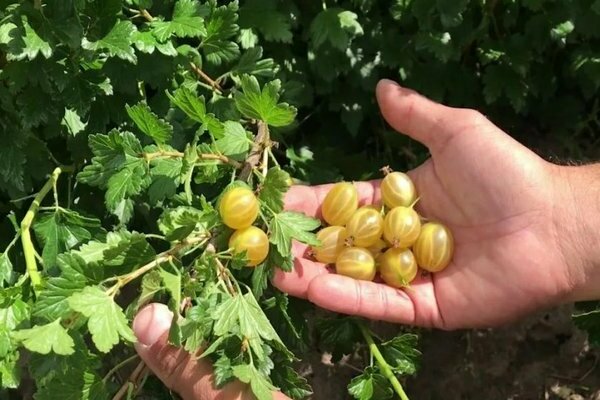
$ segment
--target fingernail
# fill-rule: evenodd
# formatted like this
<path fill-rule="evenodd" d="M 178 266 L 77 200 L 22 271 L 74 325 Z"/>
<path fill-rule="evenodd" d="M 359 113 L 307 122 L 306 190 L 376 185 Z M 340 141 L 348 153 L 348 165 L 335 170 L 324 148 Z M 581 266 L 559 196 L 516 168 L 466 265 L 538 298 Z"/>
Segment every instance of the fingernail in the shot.
<path fill-rule="evenodd" d="M 380 82 L 382 84 L 388 85 L 392 85 L 397 87 L 401 86 L 398 83 L 392 80 L 388 79 L 381 79 Z"/>
<path fill-rule="evenodd" d="M 153 303 L 140 310 L 136 316 L 133 323 L 133 330 L 140 344 L 147 346 L 150 346 L 157 342 L 159 338 L 169 331 L 173 315 L 166 305 L 158 303 Z"/>

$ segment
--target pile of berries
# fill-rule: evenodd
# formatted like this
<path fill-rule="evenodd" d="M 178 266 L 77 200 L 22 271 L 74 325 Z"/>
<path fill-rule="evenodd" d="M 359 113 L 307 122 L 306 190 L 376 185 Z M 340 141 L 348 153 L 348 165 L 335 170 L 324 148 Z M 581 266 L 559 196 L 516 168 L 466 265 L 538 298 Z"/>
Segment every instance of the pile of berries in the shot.
<path fill-rule="evenodd" d="M 377 273 L 386 284 L 399 288 L 407 286 L 417 275 L 419 268 L 431 272 L 438 272 L 444 269 L 452 260 L 454 249 L 454 240 L 449 228 L 438 222 L 426 221 L 413 209 L 418 199 L 415 186 L 408 175 L 400 172 L 392 172 L 387 174 L 381 183 L 381 194 L 385 208 L 371 205 L 359 207 L 358 193 L 353 184 L 346 182 L 336 183 L 327 194 L 322 205 L 322 216 L 328 226 L 316 233 L 321 245 L 312 248 L 312 254 L 317 261 L 327 264 L 335 264 L 336 273 L 357 279 L 370 281 L 375 279 Z"/>

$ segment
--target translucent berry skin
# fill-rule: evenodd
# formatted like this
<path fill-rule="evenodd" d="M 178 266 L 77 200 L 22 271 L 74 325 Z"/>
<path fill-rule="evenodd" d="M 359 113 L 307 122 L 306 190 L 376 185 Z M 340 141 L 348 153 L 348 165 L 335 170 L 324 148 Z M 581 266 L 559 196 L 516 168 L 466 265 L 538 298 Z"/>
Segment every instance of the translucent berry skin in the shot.
<path fill-rule="evenodd" d="M 231 248 L 235 254 L 246 252 L 247 266 L 254 267 L 258 265 L 264 261 L 268 255 L 269 251 L 269 240 L 266 234 L 260 229 L 254 226 L 250 226 L 236 231 L 234 233 L 230 238 L 229 243 L 229 248 Z"/>
<path fill-rule="evenodd" d="M 401 206 L 407 207 L 413 204 L 416 200 L 417 196 L 416 189 L 413 182 L 407 174 L 400 172 L 392 172 L 385 176 L 381 183 L 381 192 L 384 203 L 388 208 L 393 208 Z"/>
<path fill-rule="evenodd" d="M 347 276 L 355 279 L 362 280 L 371 281 L 374 279 L 376 272 L 375 260 L 371 254 L 367 249 L 356 247 L 349 247 L 342 250 L 339 255 L 336 262 L 336 272 L 341 275 Z"/>
<path fill-rule="evenodd" d="M 453 257 L 455 248 L 453 235 L 449 229 L 441 223 L 435 222 L 428 222 L 422 226 L 420 235 L 413 247 L 413 251 L 418 264 L 422 268 L 430 272 L 439 272 L 446 268 L 450 263 Z"/>
<path fill-rule="evenodd" d="M 413 252 L 409 249 L 391 248 L 381 255 L 378 260 L 378 268 L 381 277 L 387 285 L 399 288 L 406 287 L 416 277 L 418 270 L 418 266 Z"/>
<path fill-rule="evenodd" d="M 318 240 L 321 242 L 321 245 L 312 249 L 315 259 L 321 263 L 330 264 L 335 263 L 339 254 L 344 247 L 346 236 L 346 228 L 339 226 L 330 226 L 320 230 L 316 235 Z"/>
<path fill-rule="evenodd" d="M 358 209 L 349 220 L 346 225 L 346 231 L 348 239 L 353 246 L 368 248 L 374 244 L 380 239 L 383 232 L 383 223 L 384 221 L 379 210 L 373 207 L 367 206 Z"/>
<path fill-rule="evenodd" d="M 344 226 L 356 211 L 358 207 L 358 193 L 355 187 L 351 183 L 345 182 L 341 182 L 334 185 L 327 194 L 323 201 L 321 211 L 323 219 L 330 225 L 340 226 Z"/>
<path fill-rule="evenodd" d="M 384 221 L 384 231 L 383 235 L 386 241 L 387 241 L 394 246 L 392 247 L 407 248 L 413 245 L 419 236 L 421 229 L 421 224 L 420 217 L 414 209 L 407 207 L 396 207 L 387 214 Z"/>
<path fill-rule="evenodd" d="M 259 204 L 258 200 L 254 194 L 250 189 L 243 187 L 234 187 L 224 193 L 219 203 L 219 212 L 224 224 L 233 229 L 241 229 L 246 228 L 252 225 L 258 217 L 259 209 Z"/>
<path fill-rule="evenodd" d="M 376 261 L 377 261 L 379 257 L 383 254 L 384 250 L 389 247 L 388 243 L 381 239 L 378 239 L 374 244 L 368 247 L 368 249 L 371 253 Z"/>

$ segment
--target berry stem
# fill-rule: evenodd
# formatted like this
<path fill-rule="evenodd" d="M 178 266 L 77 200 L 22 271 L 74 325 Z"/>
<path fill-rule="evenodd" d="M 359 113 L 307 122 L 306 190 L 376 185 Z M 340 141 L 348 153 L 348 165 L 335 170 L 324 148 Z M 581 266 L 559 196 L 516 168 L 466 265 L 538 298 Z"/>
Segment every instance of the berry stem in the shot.
<path fill-rule="evenodd" d="M 367 343 L 370 350 L 371 354 L 376 360 L 380 368 L 383 375 L 388 379 L 394 390 L 398 395 L 401 400 L 409 400 L 400 382 L 399 382 L 392 369 L 383 356 L 374 340 L 372 335 L 368 328 L 366 328 L 364 324 L 360 323 L 358 325 L 361 332 Z"/>

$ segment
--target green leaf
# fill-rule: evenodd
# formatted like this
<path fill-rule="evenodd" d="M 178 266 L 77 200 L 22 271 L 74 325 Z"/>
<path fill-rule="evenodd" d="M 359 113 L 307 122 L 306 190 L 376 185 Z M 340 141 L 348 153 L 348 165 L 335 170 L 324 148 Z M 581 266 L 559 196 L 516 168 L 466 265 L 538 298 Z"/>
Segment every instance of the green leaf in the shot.
<path fill-rule="evenodd" d="M 107 186 L 107 190 L 105 194 L 105 200 L 107 208 L 113 213 L 119 217 L 122 222 L 126 222 L 131 216 L 131 211 L 125 202 L 131 197 L 141 193 L 142 189 L 148 184 L 148 176 L 142 160 L 140 159 L 136 164 L 132 164 L 113 175 L 108 179 Z"/>
<path fill-rule="evenodd" d="M 274 385 L 286 395 L 295 400 L 302 400 L 314 394 L 307 381 L 307 379 L 302 376 L 295 370 L 291 366 L 283 364 L 280 360 L 276 360 L 275 363 L 277 367 L 272 370 L 271 377 Z"/>
<path fill-rule="evenodd" d="M 243 365 L 237 365 L 233 367 L 233 375 L 242 382 L 250 385 L 253 394 L 256 396 L 257 400 L 272 400 L 273 396 L 272 392 L 276 389 L 254 366 L 245 364 Z"/>
<path fill-rule="evenodd" d="M 126 109 L 129 116 L 140 130 L 145 134 L 151 138 L 158 144 L 163 144 L 171 140 L 173 133 L 173 127 L 167 122 L 165 120 L 159 119 L 157 115 L 153 113 L 148 105 L 142 102 L 141 102 L 133 106 L 126 105 Z"/>
<path fill-rule="evenodd" d="M 41 318 L 47 321 L 53 321 L 59 318 L 66 317 L 70 310 L 68 299 L 71 295 L 82 290 L 88 283 L 88 279 L 81 271 L 88 268 L 83 259 L 75 254 L 62 254 L 58 256 L 57 262 L 62 272 L 60 276 L 47 279 L 44 287 L 34 305 L 33 314 L 36 318 Z M 95 267 L 90 266 L 89 270 Z"/>
<path fill-rule="evenodd" d="M 258 30 L 264 37 L 268 41 L 272 41 L 286 43 L 291 43 L 293 38 L 291 30 L 291 22 L 287 16 L 277 10 L 277 2 L 273 0 L 247 0 L 240 9 L 240 26 L 243 28 L 253 28 Z"/>
<path fill-rule="evenodd" d="M 112 349 L 114 345 L 119 344 L 119 338 L 135 343 L 136 339 L 122 310 L 114 301 L 112 297 L 108 296 L 105 292 L 98 287 L 88 286 L 80 292 L 73 294 L 68 301 L 71 308 L 87 317 L 88 317 L 88 328 L 94 342 L 99 351 L 106 353 Z"/>
<path fill-rule="evenodd" d="M 357 20 L 358 16 L 353 12 L 339 8 L 330 8 L 320 12 L 313 20 L 309 29 L 310 36 L 313 47 L 318 48 L 328 41 L 334 47 L 341 51 L 345 51 L 348 47 L 352 39 L 363 34 L 363 28 Z"/>
<path fill-rule="evenodd" d="M 43 246 L 42 258 L 46 269 L 53 267 L 56 263 L 57 256 L 61 253 L 76 247 L 85 242 L 93 238 L 94 234 L 101 232 L 101 221 L 95 218 L 86 217 L 74 211 L 60 208 L 51 213 L 41 213 L 33 227 L 36 234 L 37 238 Z"/>
<path fill-rule="evenodd" d="M 283 211 L 284 205 L 284 196 L 289 187 L 290 178 L 289 174 L 278 167 L 274 167 L 268 171 L 259 194 L 260 201 L 262 202 L 275 213 L 279 213 Z"/>
<path fill-rule="evenodd" d="M 223 125 L 224 128 L 223 133 L 223 137 L 216 141 L 216 148 L 224 155 L 233 157 L 237 159 L 244 158 L 245 155 L 250 149 L 252 142 L 243 126 L 239 122 L 227 121 Z"/>
<path fill-rule="evenodd" d="M 249 118 L 261 120 L 270 125 L 276 127 L 286 126 L 292 123 L 297 113 L 297 109 L 285 103 L 278 103 L 280 95 L 281 83 L 279 80 L 273 80 L 266 84 L 262 90 L 256 78 L 248 75 L 241 76 L 242 93 L 238 92 L 235 95 L 235 102 L 238 109 L 243 115 Z"/>
<path fill-rule="evenodd" d="M 138 50 L 144 53 L 149 54 L 153 54 L 157 50 L 162 54 L 166 56 L 175 57 L 178 53 L 174 46 L 172 41 L 169 40 L 163 43 L 157 40 L 151 31 L 135 31 L 132 37 L 132 40 Z"/>
<path fill-rule="evenodd" d="M 171 21 L 165 21 L 155 20 L 150 23 L 153 35 L 161 42 L 169 40 L 173 35 L 180 38 L 193 37 L 203 37 L 207 35 L 207 31 L 204 24 L 204 18 L 207 14 L 207 10 L 197 0 L 178 0 L 175 5 Z"/>
<path fill-rule="evenodd" d="M 232 75 L 238 76 L 246 74 L 271 78 L 280 70 L 272 58 L 262 59 L 263 55 L 263 51 L 262 47 L 258 46 L 249 49 L 241 56 L 236 66 L 234 66 L 231 70 Z"/>
<path fill-rule="evenodd" d="M 174 268 L 170 268 L 167 271 L 166 266 L 158 269 L 164 286 L 170 294 L 171 298 L 169 302 L 169 307 L 174 316 L 174 322 L 171 326 L 171 331 L 169 337 L 170 343 L 176 346 L 181 346 L 181 334 L 179 325 L 176 323 L 179 316 L 179 311 L 181 304 L 182 278 L 180 272 Z"/>
<path fill-rule="evenodd" d="M 132 46 L 132 41 L 133 35 L 136 30 L 135 25 L 129 21 L 125 20 L 119 20 L 113 27 L 104 37 L 96 41 L 91 42 L 85 37 L 82 42 L 82 47 L 87 50 L 96 51 L 105 51 L 109 57 L 117 57 L 135 64 L 138 61 Z"/>
<path fill-rule="evenodd" d="M 309 217 L 301 213 L 289 211 L 285 211 L 274 215 L 271 224 L 271 230 L 270 241 L 277 246 L 278 251 L 284 256 L 291 253 L 292 238 L 308 245 L 319 245 L 315 234 L 311 232 L 319 227 L 321 224 L 319 220 Z"/>
<path fill-rule="evenodd" d="M 234 378 L 233 370 L 230 358 L 224 353 L 223 353 L 213 365 L 214 369 L 215 382 L 217 387 L 221 387 L 230 381 Z"/>
<path fill-rule="evenodd" d="M 352 379 L 352 380 L 348 386 L 349 393 L 356 399 L 361 400 L 381 399 L 383 400 L 393 398 L 393 391 L 387 379 L 382 374 L 378 372 L 372 367 L 368 367 L 364 373 Z"/>
<path fill-rule="evenodd" d="M 20 373 L 21 369 L 21 365 L 19 363 L 19 352 L 15 352 L 10 354 L 4 358 L 0 358 L 0 389 L 16 389 L 19 385 L 21 381 Z"/>
<path fill-rule="evenodd" d="M 237 44 L 231 40 L 237 33 L 239 29 L 237 24 L 238 12 L 238 2 L 232 1 L 226 5 L 217 7 L 216 2 L 211 4 L 211 10 L 210 15 L 205 19 L 207 33 L 201 45 L 207 61 L 212 64 L 218 65 L 235 60 L 240 54 L 239 48 Z"/>
<path fill-rule="evenodd" d="M 69 335 L 67 331 L 61 324 L 61 319 L 56 319 L 55 321 L 44 325 L 37 325 L 32 328 L 13 332 L 12 335 L 15 339 L 21 342 L 24 347 L 31 351 L 46 355 L 52 351 L 57 354 L 64 355 L 68 355 L 74 353 L 74 341 Z"/>
<path fill-rule="evenodd" d="M 421 354 L 418 348 L 418 336 L 414 334 L 403 334 L 381 344 L 380 349 L 386 360 L 394 369 L 397 374 L 412 375 L 416 373 L 419 365 L 419 361 Z"/>
<path fill-rule="evenodd" d="M 66 127 L 70 135 L 75 136 L 80 132 L 84 130 L 88 123 L 84 123 L 79 115 L 76 110 L 73 110 L 66 107 L 64 116 L 61 122 L 62 125 Z"/>
<path fill-rule="evenodd" d="M 253 269 L 252 274 L 252 292 L 256 298 L 261 298 L 265 290 L 268 286 L 268 281 L 271 270 L 265 262 Z"/>
<path fill-rule="evenodd" d="M 174 93 L 173 95 L 167 92 L 167 94 L 173 104 L 183 111 L 188 117 L 197 122 L 202 123 L 205 128 L 214 135 L 218 137 L 222 137 L 223 125 L 212 113 L 207 113 L 204 96 L 199 96 L 184 86 L 180 86 Z"/>
<path fill-rule="evenodd" d="M 34 60 L 39 54 L 47 59 L 51 57 L 53 53 L 51 45 L 36 32 L 31 25 L 26 15 L 21 15 L 17 25 L 11 23 L 4 25 L 0 34 L 0 42 L 7 43 L 9 51 L 7 55 L 7 59 L 16 61 L 25 59 Z"/>
<path fill-rule="evenodd" d="M 35 398 L 37 400 L 104 400 L 110 398 L 109 393 L 103 380 L 95 372 L 83 370 L 83 372 L 79 371 L 69 371 L 72 373 L 64 374 L 51 380 L 49 384 L 44 387 L 37 392 Z"/>
<path fill-rule="evenodd" d="M 249 341 L 251 347 L 255 352 L 260 360 L 264 354 L 262 347 L 263 340 L 276 342 L 283 346 L 283 343 L 258 304 L 251 292 L 243 296 L 239 296 L 230 297 L 220 304 L 214 312 L 213 319 L 215 320 L 214 331 L 215 335 L 220 336 L 230 333 L 235 333 L 239 328 L 239 333 Z"/>
<path fill-rule="evenodd" d="M 5 283 L 11 285 L 14 280 L 14 276 L 13 267 L 9 257 L 7 253 L 0 253 L 0 288 L 4 287 Z"/>

